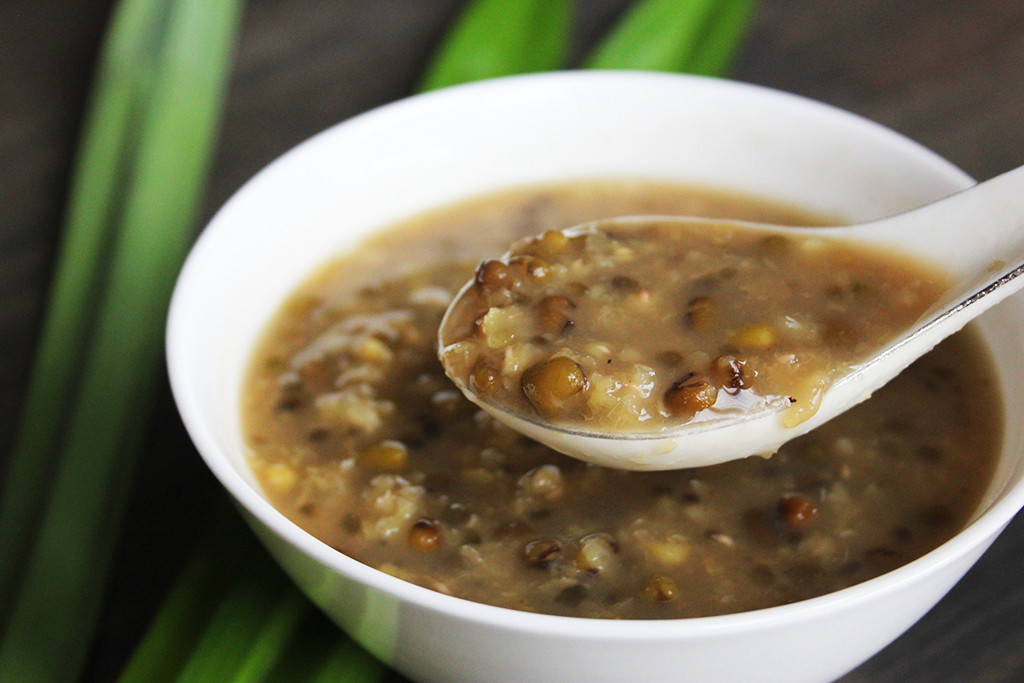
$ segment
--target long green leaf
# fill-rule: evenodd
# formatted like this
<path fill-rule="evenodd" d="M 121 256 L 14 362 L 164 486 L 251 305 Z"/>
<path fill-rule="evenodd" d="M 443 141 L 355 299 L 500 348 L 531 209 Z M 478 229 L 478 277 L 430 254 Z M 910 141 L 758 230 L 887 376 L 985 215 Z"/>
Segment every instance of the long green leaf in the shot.
<path fill-rule="evenodd" d="M 234 680 L 250 653 L 250 649 L 277 608 L 281 595 L 293 590 L 281 581 L 276 567 L 272 563 L 254 562 L 249 565 L 238 579 L 232 583 L 206 626 L 198 643 L 176 680 L 184 683 L 223 683 Z"/>
<path fill-rule="evenodd" d="M 178 0 L 169 15 L 152 98 L 146 111 L 118 234 L 110 262 L 110 272 L 68 428 L 50 499 L 28 559 L 26 575 L 0 646 L 0 680 L 72 680 L 82 664 L 94 625 L 131 475 L 133 451 L 137 450 L 161 365 L 163 321 L 174 277 L 188 247 L 209 160 L 240 10 L 240 1 Z"/>
<path fill-rule="evenodd" d="M 181 683 L 254 683 L 260 681 L 311 680 L 335 683 L 375 683 L 385 672 L 384 666 L 336 630 L 335 626 L 318 617 L 311 603 L 281 575 L 280 570 L 264 555 L 256 558 L 225 593 L 205 628 L 201 638 L 176 678 Z M 303 628 L 308 625 L 318 628 L 321 637 L 326 629 L 328 638 L 307 636 Z M 308 640 L 301 643 L 295 642 L 301 637 Z"/>
<path fill-rule="evenodd" d="M 624 69 L 670 71 L 684 71 L 689 64 L 702 32 L 720 4 L 720 0 L 642 0 L 631 7 L 617 25 L 594 49 L 584 63 L 584 67 L 598 69 Z"/>
<path fill-rule="evenodd" d="M 237 579 L 245 566 L 261 559 L 262 552 L 249 530 L 243 525 L 234 508 L 225 507 L 197 545 L 166 596 L 156 616 L 119 679 L 119 683 L 167 683 L 176 679 L 182 667 L 197 644 L 204 629 L 231 583 Z"/>
<path fill-rule="evenodd" d="M 231 680 L 237 683 L 270 680 L 266 677 L 283 655 L 292 641 L 303 619 L 309 615 L 314 608 L 311 602 L 293 586 L 286 583 L 288 588 L 279 592 L 277 601 L 254 641 L 248 646 L 245 659 Z M 278 578 L 279 583 L 284 579 Z M 184 679 L 190 681 L 195 679 Z"/>
<path fill-rule="evenodd" d="M 266 673 L 263 680 L 274 683 L 308 683 L 317 680 L 333 683 L 375 683 L 384 677 L 387 668 L 338 630 L 337 626 L 329 621 L 325 615 L 317 610 L 312 610 L 279 657 L 273 669 Z"/>
<path fill-rule="evenodd" d="M 130 167 L 130 151 L 137 141 L 141 107 L 151 88 L 157 54 L 157 35 L 167 13 L 166 0 L 134 0 L 121 3 L 115 11 L 98 63 L 97 76 L 86 118 L 65 219 L 64 231 L 28 391 L 0 497 L 0 624 L 8 609 L 23 568 L 27 547 L 39 520 L 63 422 L 69 412 L 93 313 L 102 285 L 102 277 L 116 225 L 119 198 Z"/>
<path fill-rule="evenodd" d="M 379 680 L 386 672 L 384 666 L 352 641 L 345 640 L 338 643 L 329 654 L 326 661 L 316 676 L 312 679 L 312 683 L 372 683 Z"/>
<path fill-rule="evenodd" d="M 301 595 L 265 553 L 231 507 L 220 510 L 173 584 L 145 635 L 117 682 L 122 683 L 168 683 L 172 681 L 309 681 L 348 639 Z M 374 659 L 349 642 L 343 652 L 353 653 L 349 667 L 354 672 L 369 672 Z M 331 670 L 346 672 L 344 662 L 335 661 Z M 353 681 L 374 681 L 370 676 L 361 674 Z M 376 663 L 376 671 L 383 671 L 383 665 Z"/>
<path fill-rule="evenodd" d="M 515 74 L 556 69 L 564 65 L 568 50 L 571 26 L 571 8 L 568 0 L 471 0 L 438 49 L 420 84 L 419 90 L 424 91 L 477 80 Z"/>
<path fill-rule="evenodd" d="M 719 0 L 718 6 L 709 19 L 683 71 L 694 74 L 709 76 L 723 76 L 728 73 L 747 34 L 754 10 L 755 0 Z"/>
<path fill-rule="evenodd" d="M 119 679 L 119 683 L 167 683 L 171 681 L 274 681 L 309 681 L 329 669 L 333 682 L 371 683 L 380 679 L 385 667 L 343 635 L 286 578 L 239 520 L 233 510 L 227 510 L 197 547 L 162 604 L 155 619 Z"/>

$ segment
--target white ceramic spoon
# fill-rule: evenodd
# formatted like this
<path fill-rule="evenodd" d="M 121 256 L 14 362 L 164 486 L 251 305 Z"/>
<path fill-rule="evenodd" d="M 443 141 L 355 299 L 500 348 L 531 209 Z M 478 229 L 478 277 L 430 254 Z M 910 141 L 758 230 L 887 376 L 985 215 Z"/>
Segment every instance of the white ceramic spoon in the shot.
<path fill-rule="evenodd" d="M 880 246 L 938 265 L 957 283 L 930 309 L 930 313 L 885 346 L 879 354 L 836 379 L 826 391 L 814 416 L 795 427 L 783 427 L 780 408 L 725 416 L 654 433 L 602 433 L 552 425 L 537 417 L 523 417 L 479 398 L 468 387 L 461 387 L 468 398 L 511 428 L 568 455 L 601 465 L 634 470 L 663 470 L 710 465 L 753 455 L 773 453 L 785 442 L 807 432 L 862 401 L 945 338 L 1024 285 L 1024 229 L 1024 166 L 947 198 L 906 213 L 863 224 L 815 229 L 815 234 Z M 754 229 L 806 233 L 807 229 L 742 222 Z M 695 219 L 687 218 L 679 220 L 692 224 Z"/>

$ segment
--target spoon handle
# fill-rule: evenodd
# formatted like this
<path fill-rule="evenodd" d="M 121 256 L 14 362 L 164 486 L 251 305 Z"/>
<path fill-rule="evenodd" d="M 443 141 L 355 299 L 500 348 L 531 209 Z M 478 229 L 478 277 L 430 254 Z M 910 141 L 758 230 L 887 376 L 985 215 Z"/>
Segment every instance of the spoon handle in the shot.
<path fill-rule="evenodd" d="M 1024 167 L 1020 167 L 966 190 L 918 209 L 870 223 L 849 228 L 857 237 L 915 254 L 938 264 L 954 277 L 954 284 L 905 336 L 897 340 L 854 375 L 866 376 L 878 371 L 893 377 L 913 360 L 993 306 L 1024 287 L 1024 237 Z M 850 376 L 851 383 L 856 384 L 858 380 Z"/>
<path fill-rule="evenodd" d="M 875 244 L 887 245 L 941 266 L 967 289 L 976 288 L 986 282 L 998 280 L 1004 271 L 1024 262 L 1024 167 L 1019 167 L 968 189 L 917 209 L 869 223 L 849 228 L 856 237 Z"/>

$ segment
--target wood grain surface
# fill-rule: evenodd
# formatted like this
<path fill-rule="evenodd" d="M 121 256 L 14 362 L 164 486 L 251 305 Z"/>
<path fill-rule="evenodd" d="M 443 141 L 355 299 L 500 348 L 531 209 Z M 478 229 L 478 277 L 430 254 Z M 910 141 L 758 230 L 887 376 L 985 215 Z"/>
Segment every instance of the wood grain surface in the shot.
<path fill-rule="evenodd" d="M 879 121 L 933 149 L 981 180 L 1024 163 L 1024 2 L 1017 0 L 760 0 L 751 35 L 732 77 L 822 100 Z M 457 0 L 249 0 L 205 215 L 209 216 L 243 181 L 286 149 L 333 123 L 410 93 L 434 45 L 462 4 Z M 1 0 L 0 5 L 0 466 L 10 445 L 51 272 L 76 139 L 93 64 L 111 4 L 105 0 Z M 115 679 L 178 565 L 191 536 L 221 492 L 191 448 L 164 387 L 132 502 L 131 517 L 122 535 L 114 580 L 87 680 Z M 899 640 L 842 680 L 907 682 L 1024 681 L 1024 520 L 1017 520 L 1005 532 L 967 577 L 931 612 Z M 628 3 L 622 0 L 579 0 L 574 55 L 578 58 Z"/>

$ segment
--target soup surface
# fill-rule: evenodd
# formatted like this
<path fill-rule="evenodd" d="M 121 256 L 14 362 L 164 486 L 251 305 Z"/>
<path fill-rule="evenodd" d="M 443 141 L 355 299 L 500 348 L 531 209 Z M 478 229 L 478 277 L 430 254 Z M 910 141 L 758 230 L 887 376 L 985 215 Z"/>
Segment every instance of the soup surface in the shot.
<path fill-rule="evenodd" d="M 885 342 L 918 319 L 943 291 L 947 280 L 934 270 L 886 252 L 805 232 L 797 236 L 751 229 L 727 222 L 707 223 L 645 219 L 592 224 L 566 232 L 552 230 L 519 242 L 503 258 L 484 260 L 441 324 L 441 357 L 450 378 L 479 398 L 525 417 L 537 416 L 550 423 L 605 432 L 649 432 L 774 405 L 786 408 L 781 420 L 790 427 L 812 416 L 832 379 L 880 350 Z"/>
<path fill-rule="evenodd" d="M 772 606 L 821 595 L 876 576 L 926 553 L 956 533 L 970 517 L 991 478 L 1000 430 L 995 381 L 979 342 L 967 332 L 950 339 L 866 402 L 765 459 L 757 457 L 707 468 L 662 472 L 630 472 L 601 468 L 560 455 L 502 426 L 465 399 L 445 374 L 437 357 L 436 334 L 445 307 L 482 258 L 525 236 L 609 216 L 641 213 L 720 216 L 783 223 L 810 222 L 800 213 L 743 198 L 654 183 L 589 182 L 553 187 L 516 189 L 437 210 L 386 232 L 310 279 L 283 305 L 254 354 L 243 395 L 243 417 L 251 465 L 270 500 L 299 526 L 341 552 L 398 577 L 451 595 L 521 610 L 601 618 L 672 618 L 723 614 Z"/>

